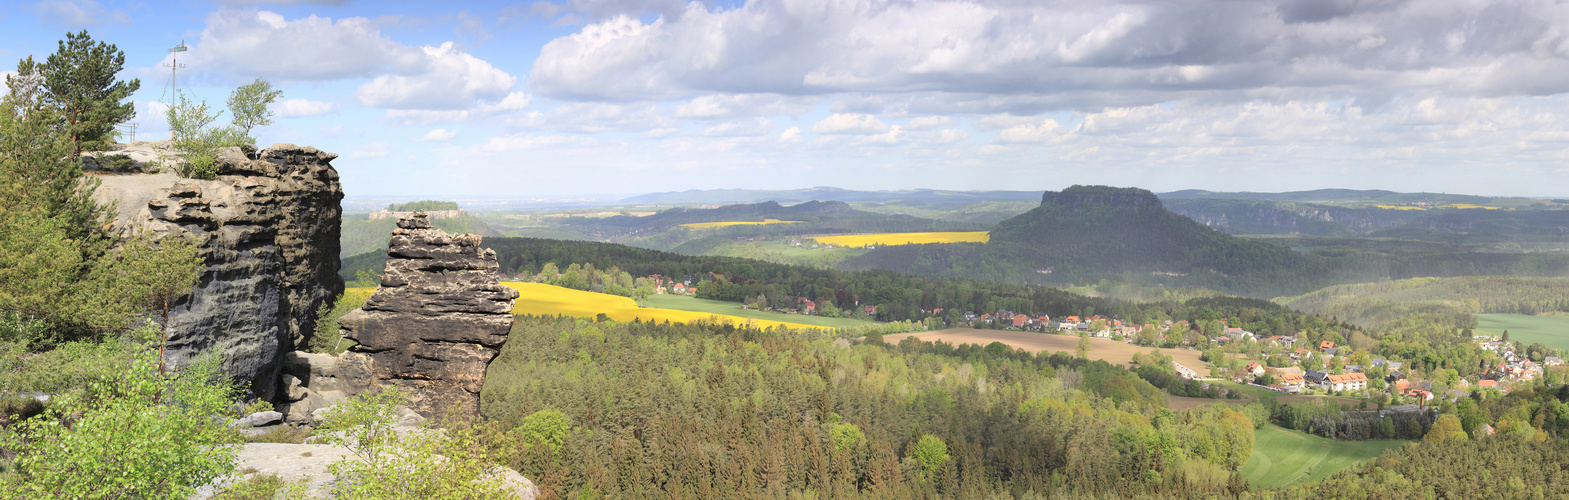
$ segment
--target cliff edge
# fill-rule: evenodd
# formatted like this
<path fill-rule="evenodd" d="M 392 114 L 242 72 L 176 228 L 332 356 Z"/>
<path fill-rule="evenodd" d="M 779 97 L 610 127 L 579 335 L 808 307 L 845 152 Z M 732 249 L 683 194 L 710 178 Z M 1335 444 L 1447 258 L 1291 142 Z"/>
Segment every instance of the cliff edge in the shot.
<path fill-rule="evenodd" d="M 304 342 L 314 333 L 317 309 L 344 290 L 338 262 L 342 191 L 337 173 L 330 163 L 337 155 L 312 148 L 280 143 L 253 153 L 231 148 L 221 158 L 217 178 L 205 180 L 183 178 L 167 173 L 118 175 L 95 173 L 103 182 L 94 195 L 100 204 L 113 204 L 118 212 L 110 231 L 124 239 L 136 234 L 193 237 L 206 264 L 195 290 L 176 304 L 170 318 L 167 359 L 177 366 L 209 350 L 223 355 L 221 370 L 239 380 L 251 383 L 250 388 L 259 398 L 271 400 L 278 385 L 282 355 Z M 157 143 L 136 143 L 121 150 L 134 156 L 142 148 L 156 154 Z"/>

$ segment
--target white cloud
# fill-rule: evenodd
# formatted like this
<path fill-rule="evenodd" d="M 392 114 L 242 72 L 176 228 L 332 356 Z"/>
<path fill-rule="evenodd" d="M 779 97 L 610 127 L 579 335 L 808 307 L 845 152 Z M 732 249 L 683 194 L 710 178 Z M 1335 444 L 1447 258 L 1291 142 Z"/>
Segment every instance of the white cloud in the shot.
<path fill-rule="evenodd" d="M 798 143 L 802 141 L 802 131 L 797 127 L 790 127 L 780 134 L 779 141 L 781 143 Z"/>
<path fill-rule="evenodd" d="M 883 132 L 889 130 L 888 126 L 873 116 L 865 114 L 852 114 L 834 113 L 813 125 L 810 130 L 814 133 L 821 134 L 870 134 Z"/>
<path fill-rule="evenodd" d="M 997 134 L 995 141 L 1004 144 L 1031 143 L 1042 143 L 1056 141 L 1062 139 L 1066 131 L 1055 120 L 1047 119 L 1038 123 L 1017 125 L 1003 130 Z"/>
<path fill-rule="evenodd" d="M 788 97 L 775 94 L 713 94 L 695 98 L 675 106 L 672 115 L 679 118 L 714 119 L 753 116 L 799 116 L 811 111 L 820 99 L 813 98 Z"/>
<path fill-rule="evenodd" d="M 520 91 L 511 93 L 499 101 L 489 102 L 482 100 L 475 102 L 472 108 L 460 110 L 388 110 L 387 117 L 395 124 L 409 126 L 428 125 L 437 123 L 482 121 L 503 116 L 509 116 L 503 122 L 510 120 L 521 120 L 533 125 L 541 115 L 537 113 L 527 114 L 520 117 L 510 116 L 526 109 L 532 104 L 532 96 Z"/>
<path fill-rule="evenodd" d="M 316 16 L 287 20 L 282 15 L 267 11 L 225 10 L 209 14 L 199 39 L 184 56 L 192 67 L 245 78 L 262 77 L 277 81 L 321 81 L 360 77 L 373 77 L 388 71 L 417 72 L 427 57 L 420 49 L 395 42 L 383 35 L 375 22 L 362 16 L 335 20 Z"/>
<path fill-rule="evenodd" d="M 92 0 L 43 0 L 33 5 L 33 9 L 45 21 L 70 27 L 78 27 L 102 24 L 128 24 L 132 22 L 128 13 L 118 10 L 111 10 Z"/>
<path fill-rule="evenodd" d="M 944 129 L 939 132 L 937 136 L 932 142 L 936 144 L 953 144 L 960 143 L 968 139 L 969 134 L 960 129 Z"/>
<path fill-rule="evenodd" d="M 374 159 L 385 158 L 388 154 L 388 144 L 384 142 L 370 142 L 360 149 L 350 152 L 348 156 L 352 158 L 361 158 Z"/>
<path fill-rule="evenodd" d="M 856 145 L 890 146 L 903 142 L 907 133 L 903 131 L 901 126 L 895 125 L 888 128 L 886 132 L 878 134 L 864 135 L 859 137 L 855 143 Z"/>
<path fill-rule="evenodd" d="M 880 113 L 902 92 L 996 97 L 989 110 L 1033 114 L 1047 110 L 1077 110 L 1152 104 L 1196 97 L 1242 103 L 1263 97 L 1285 100 L 1307 98 L 1327 90 L 1371 96 L 1411 90 L 1464 95 L 1552 95 L 1569 91 L 1569 2 L 1317 2 L 1309 0 L 1240 3 L 1218 0 L 1173 2 L 1117 1 L 1085 4 L 974 0 L 936 2 L 755 0 L 738 7 L 710 7 L 692 1 L 681 12 L 646 23 L 632 15 L 609 17 L 546 44 L 533 67 L 530 88 L 547 97 L 582 99 L 670 99 L 717 92 L 735 94 L 838 95 L 833 112 Z"/>
<path fill-rule="evenodd" d="M 912 120 L 904 126 L 905 129 L 912 130 L 930 130 L 951 124 L 954 121 L 948 116 L 922 116 Z"/>
<path fill-rule="evenodd" d="M 330 102 L 312 101 L 304 99 L 287 99 L 274 105 L 274 110 L 281 118 L 299 118 L 325 115 L 337 110 L 336 105 Z"/>
<path fill-rule="evenodd" d="M 457 135 L 456 131 L 438 128 L 429 131 L 418 140 L 421 142 L 443 142 L 452 139 Z"/>
<path fill-rule="evenodd" d="M 1029 116 L 1018 116 L 1004 113 L 984 116 L 975 124 L 977 128 L 984 131 L 991 131 L 1000 130 L 1031 123 L 1038 121 L 1036 118 Z"/>
<path fill-rule="evenodd" d="M 767 135 L 771 133 L 774 127 L 773 121 L 764 118 L 756 118 L 749 120 L 741 120 L 721 123 L 704 129 L 703 134 L 707 136 L 750 136 Z"/>
<path fill-rule="evenodd" d="M 665 128 L 660 128 L 647 131 L 643 135 L 645 138 L 658 139 L 672 136 L 680 132 L 680 129 L 676 127 L 667 127 Z"/>
<path fill-rule="evenodd" d="M 447 42 L 438 47 L 425 46 L 420 48 L 426 59 L 420 63 L 418 72 L 411 75 L 382 75 L 360 87 L 357 97 L 361 104 L 370 107 L 402 109 L 462 109 L 477 99 L 491 99 L 503 97 L 516 82 L 516 77 L 498 69 L 487 62 L 457 49 L 453 42 Z"/>

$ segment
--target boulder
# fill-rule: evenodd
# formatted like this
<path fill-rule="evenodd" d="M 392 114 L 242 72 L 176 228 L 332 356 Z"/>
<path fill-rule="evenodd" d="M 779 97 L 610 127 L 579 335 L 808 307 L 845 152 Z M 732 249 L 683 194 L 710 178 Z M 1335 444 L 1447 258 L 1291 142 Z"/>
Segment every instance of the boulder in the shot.
<path fill-rule="evenodd" d="M 314 334 L 317 309 L 343 290 L 338 260 L 342 190 L 337 174 L 330 163 L 338 155 L 289 144 L 277 144 L 253 154 L 233 148 L 221 155 L 219 173 L 214 179 L 187 179 L 168 173 L 122 175 L 95 174 L 103 181 L 94 194 L 95 202 L 116 205 L 118 214 L 111 224 L 111 232 L 124 239 L 141 234 L 192 238 L 206 264 L 193 292 L 172 305 L 166 359 L 177 367 L 206 352 L 221 356 L 220 370 L 244 383 L 260 398 L 274 401 L 279 384 L 282 356 Z M 171 165 L 165 143 L 137 143 L 115 151 L 133 158 L 156 157 Z"/>
<path fill-rule="evenodd" d="M 376 384 L 396 387 L 410 398 L 410 407 L 426 419 L 442 417 L 450 407 L 470 416 L 478 413 L 478 398 L 486 368 L 504 344 L 513 322 L 511 310 L 518 291 L 499 284 L 499 268 L 494 251 L 480 247 L 481 237 L 472 234 L 452 235 L 432 227 L 426 214 L 421 211 L 400 220 L 389 242 L 388 258 L 381 284 L 360 308 L 339 319 L 344 335 L 358 343 L 338 361 L 334 376 L 355 392 L 363 391 L 365 369 Z"/>
<path fill-rule="evenodd" d="M 239 420 L 238 423 L 241 427 L 260 427 L 277 424 L 283 421 L 284 416 L 283 413 L 276 411 L 265 411 L 253 413 Z"/>

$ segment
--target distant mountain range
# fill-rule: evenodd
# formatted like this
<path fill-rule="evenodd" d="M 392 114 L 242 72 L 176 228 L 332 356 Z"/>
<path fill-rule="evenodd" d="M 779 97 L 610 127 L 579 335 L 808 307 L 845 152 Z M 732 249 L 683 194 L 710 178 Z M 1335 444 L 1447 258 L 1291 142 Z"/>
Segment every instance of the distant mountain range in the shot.
<path fill-rule="evenodd" d="M 852 190 L 833 187 L 815 187 L 806 189 L 778 190 L 717 189 L 651 193 L 623 199 L 622 203 L 649 204 L 725 204 L 776 201 L 783 203 L 796 203 L 810 201 L 882 202 L 900 201 L 942 204 L 965 204 L 989 202 L 1033 202 L 1038 200 L 1041 191 L 967 191 L 926 189 L 871 191 Z M 1495 200 L 1531 200 L 1527 198 L 1495 197 L 1439 193 L 1404 193 L 1382 190 L 1325 189 L 1275 193 L 1241 192 L 1219 192 L 1191 189 L 1156 194 L 1161 200 L 1237 200 L 1340 204 L 1345 203 L 1367 204 L 1372 203 L 1404 204 L 1419 203 L 1442 204 L 1485 204 Z"/>
<path fill-rule="evenodd" d="M 1166 208 L 1157 195 L 1143 189 L 1100 186 L 1074 186 L 1059 192 L 1045 192 L 1038 207 L 995 225 L 988 244 L 942 244 L 881 247 L 843 263 L 846 270 L 877 268 L 930 276 L 1009 282 L 1074 283 L 1108 278 L 1203 287 L 1260 298 L 1299 293 L 1333 284 L 1376 281 L 1422 276 L 1505 275 L 1561 276 L 1569 271 L 1569 256 L 1546 254 L 1471 253 L 1449 250 L 1427 251 L 1401 247 L 1399 252 L 1343 247 L 1300 253 L 1284 246 L 1226 234 Z M 1462 214 L 1561 213 L 1565 211 L 1509 211 L 1449 210 Z M 1231 203 L 1275 203 L 1231 200 Z"/>
<path fill-rule="evenodd" d="M 987 202 L 1032 202 L 1038 200 L 1040 191 L 961 191 L 924 189 L 889 191 L 861 191 L 827 187 L 816 187 L 807 189 L 783 190 L 760 190 L 726 189 L 652 193 L 623 199 L 622 203 L 649 204 L 717 204 L 756 203 L 770 201 L 785 203 L 798 203 L 812 201 L 874 202 L 901 201 L 943 205 L 960 205 Z"/>

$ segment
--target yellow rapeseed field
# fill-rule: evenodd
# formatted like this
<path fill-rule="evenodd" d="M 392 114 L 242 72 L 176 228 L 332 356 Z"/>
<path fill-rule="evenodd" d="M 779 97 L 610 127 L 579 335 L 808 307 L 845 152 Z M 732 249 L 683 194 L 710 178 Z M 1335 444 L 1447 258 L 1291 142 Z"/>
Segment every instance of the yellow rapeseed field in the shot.
<path fill-rule="evenodd" d="M 985 242 L 989 241 L 989 233 L 985 231 L 973 232 L 935 232 L 913 233 L 887 233 L 856 235 L 828 236 L 812 237 L 820 243 L 856 248 L 872 245 L 892 245 L 938 243 Z"/>
<path fill-rule="evenodd" d="M 740 221 L 718 222 L 694 223 L 682 224 L 681 227 L 689 227 L 703 229 L 708 229 L 719 228 L 738 225 L 754 225 L 803 223 L 803 221 L 787 221 L 775 219 L 766 219 L 763 221 Z"/>
<path fill-rule="evenodd" d="M 520 293 L 513 310 L 513 314 L 561 315 L 592 318 L 602 312 L 615 321 L 632 321 L 635 317 L 645 321 L 669 321 L 673 323 L 690 323 L 699 321 L 726 322 L 742 325 L 752 322 L 756 328 L 786 326 L 792 328 L 825 328 L 820 326 L 756 319 L 689 311 L 652 308 L 639 308 L 633 299 L 615 295 L 583 291 L 539 283 L 505 282 L 501 284 L 517 289 Z"/>

